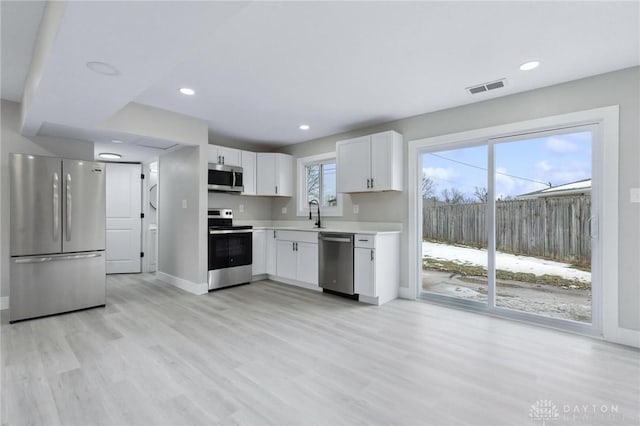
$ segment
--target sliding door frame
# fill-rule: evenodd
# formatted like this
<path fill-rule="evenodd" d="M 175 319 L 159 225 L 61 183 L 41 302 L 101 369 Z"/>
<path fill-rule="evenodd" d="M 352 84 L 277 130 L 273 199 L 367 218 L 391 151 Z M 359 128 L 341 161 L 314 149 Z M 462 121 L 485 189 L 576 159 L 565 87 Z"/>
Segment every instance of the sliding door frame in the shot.
<path fill-rule="evenodd" d="M 489 295 L 487 303 L 459 300 L 445 296 L 429 295 L 429 301 L 481 312 L 488 314 L 591 335 L 615 335 L 618 324 L 618 288 L 618 230 L 617 225 L 618 205 L 618 106 L 590 110 L 435 137 L 410 141 L 408 151 L 409 225 L 408 250 L 409 292 L 410 298 L 420 298 L 422 269 L 421 260 L 422 226 L 422 199 L 418 180 L 422 165 L 422 153 L 483 145 L 488 146 L 488 170 L 493 171 L 495 167 L 494 145 L 511 140 L 525 139 L 528 134 L 540 134 L 597 125 L 592 134 L 592 160 L 594 185 L 599 187 L 599 193 L 592 200 L 599 215 L 599 241 L 594 245 L 599 247 L 593 252 L 594 270 L 592 274 L 592 284 L 601 285 L 600 289 L 592 288 L 592 324 L 543 316 L 536 314 L 495 306 L 495 238 L 495 176 L 489 176 L 488 183 L 489 208 L 488 215 L 488 283 Z"/>

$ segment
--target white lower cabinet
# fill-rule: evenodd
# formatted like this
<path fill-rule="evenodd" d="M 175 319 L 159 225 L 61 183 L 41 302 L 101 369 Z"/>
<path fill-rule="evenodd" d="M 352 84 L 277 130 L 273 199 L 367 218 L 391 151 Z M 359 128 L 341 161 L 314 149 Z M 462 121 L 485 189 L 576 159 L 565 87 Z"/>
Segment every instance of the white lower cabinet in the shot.
<path fill-rule="evenodd" d="M 266 238 L 267 230 L 254 230 L 252 237 L 252 275 L 254 276 L 266 274 Z"/>
<path fill-rule="evenodd" d="M 317 232 L 290 230 L 269 230 L 254 231 L 254 256 L 253 275 L 267 274 L 274 280 L 315 290 L 322 290 L 318 285 L 318 253 Z M 400 278 L 400 233 L 355 234 L 354 255 L 354 292 L 359 295 L 359 301 L 366 303 L 380 305 L 398 297 Z M 263 254 L 257 253 L 262 246 Z"/>
<path fill-rule="evenodd" d="M 297 279 L 300 281 L 316 285 L 318 285 L 318 244 L 314 244 L 305 242 L 298 242 L 296 246 L 297 256 Z"/>
<path fill-rule="evenodd" d="M 291 231 L 278 231 L 277 242 L 277 268 L 276 273 L 277 277 L 289 280 L 294 284 L 299 283 L 306 284 L 305 287 L 310 287 L 315 288 L 318 284 L 318 255 L 317 232 Z"/>
<path fill-rule="evenodd" d="M 276 261 L 277 257 L 276 236 L 277 231 L 270 229 L 266 231 L 265 243 L 266 249 L 266 273 L 269 275 L 276 275 L 277 267 Z"/>
<path fill-rule="evenodd" d="M 400 247 L 399 234 L 395 233 L 368 235 L 357 234 L 355 238 L 354 259 L 354 290 L 359 296 L 359 300 L 366 303 L 380 305 L 398 297 L 400 276 L 399 261 L 399 253 Z"/>
<path fill-rule="evenodd" d="M 375 249 L 371 248 L 364 248 L 356 247 L 354 250 L 354 292 L 360 295 L 375 297 Z"/>
<path fill-rule="evenodd" d="M 295 251 L 295 242 L 289 241 L 277 241 L 277 267 L 276 274 L 280 277 L 294 280 L 297 279 L 297 254 Z"/>

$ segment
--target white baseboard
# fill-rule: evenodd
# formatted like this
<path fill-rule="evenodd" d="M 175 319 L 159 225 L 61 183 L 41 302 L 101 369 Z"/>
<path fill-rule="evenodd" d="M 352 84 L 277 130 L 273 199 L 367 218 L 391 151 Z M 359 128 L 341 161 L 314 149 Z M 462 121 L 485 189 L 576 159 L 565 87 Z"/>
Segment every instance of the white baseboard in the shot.
<path fill-rule="evenodd" d="M 373 297 L 360 294 L 359 297 L 359 301 L 363 303 L 380 306 L 378 305 L 380 305 L 378 297 Z"/>
<path fill-rule="evenodd" d="M 322 288 L 315 284 L 312 284 L 299 281 L 271 275 L 267 275 L 268 279 L 285 284 L 304 288 L 316 291 L 322 291 Z"/>
<path fill-rule="evenodd" d="M 158 279 L 183 290 L 196 295 L 202 295 L 208 293 L 208 283 L 197 283 L 177 277 L 167 274 L 163 272 L 157 271 L 156 274 L 157 279 Z"/>
<path fill-rule="evenodd" d="M 251 280 L 252 282 L 256 281 L 265 280 L 263 279 L 268 279 L 268 275 L 266 273 L 264 274 L 253 275 Z"/>
<path fill-rule="evenodd" d="M 0 310 L 5 310 L 9 308 L 9 297 L 7 296 L 3 297 L 0 297 Z"/>
<path fill-rule="evenodd" d="M 412 289 L 408 287 L 399 287 L 399 295 L 398 293 L 399 298 L 403 299 L 416 300 L 416 297 L 414 293 L 413 295 Z"/>
<path fill-rule="evenodd" d="M 618 327 L 605 328 L 603 335 L 604 340 L 624 345 L 640 348 L 640 331 L 629 329 L 622 328 L 618 326 Z"/>

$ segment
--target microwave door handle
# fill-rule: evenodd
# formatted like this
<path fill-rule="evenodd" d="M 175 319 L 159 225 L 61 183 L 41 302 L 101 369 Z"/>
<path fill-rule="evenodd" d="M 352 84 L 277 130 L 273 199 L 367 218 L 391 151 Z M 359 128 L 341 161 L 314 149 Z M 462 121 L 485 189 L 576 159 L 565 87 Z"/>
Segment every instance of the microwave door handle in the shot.
<path fill-rule="evenodd" d="M 235 188 L 236 184 L 236 175 L 235 171 L 233 171 L 231 172 L 232 176 L 232 187 Z"/>

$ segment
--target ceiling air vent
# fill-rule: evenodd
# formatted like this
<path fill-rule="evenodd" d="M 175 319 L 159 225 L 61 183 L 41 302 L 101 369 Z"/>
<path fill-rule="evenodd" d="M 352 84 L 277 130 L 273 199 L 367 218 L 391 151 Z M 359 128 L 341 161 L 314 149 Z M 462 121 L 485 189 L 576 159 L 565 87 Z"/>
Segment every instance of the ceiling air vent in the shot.
<path fill-rule="evenodd" d="M 496 81 L 486 83 L 467 88 L 466 90 L 471 94 L 476 94 L 496 89 L 504 87 L 507 79 L 501 79 Z"/>

